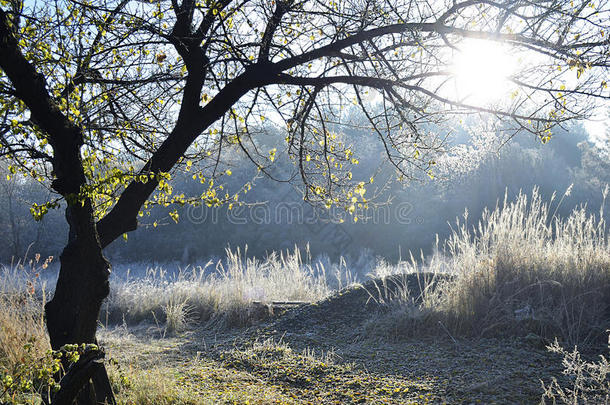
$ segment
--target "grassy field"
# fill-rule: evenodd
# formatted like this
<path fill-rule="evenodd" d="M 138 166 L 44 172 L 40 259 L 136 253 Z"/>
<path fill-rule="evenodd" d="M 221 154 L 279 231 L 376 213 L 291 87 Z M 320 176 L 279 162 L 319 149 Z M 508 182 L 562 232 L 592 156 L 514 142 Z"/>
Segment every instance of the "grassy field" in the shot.
<path fill-rule="evenodd" d="M 228 251 L 226 260 L 180 269 L 150 268 L 112 279 L 112 290 L 100 317 L 99 340 L 107 348 L 111 378 L 120 403 L 131 404 L 404 403 L 583 403 L 608 403 L 610 390 L 607 341 L 610 324 L 610 251 L 603 211 L 594 216 L 579 208 L 566 218 L 555 217 L 557 201 L 542 202 L 536 191 L 497 206 L 472 227 L 466 214 L 454 227 L 453 237 L 437 246 L 434 256 L 391 264 L 381 261 L 367 269 L 350 268 L 344 261 L 337 264 L 317 262 L 298 250 L 271 255 L 260 261 L 241 251 Z M 36 392 L 46 388 L 33 365 L 48 349 L 41 304 L 52 291 L 43 280 L 50 260 L 34 256 L 4 268 L 0 281 L 0 359 L 0 402 L 39 403 Z M 582 354 L 570 351 L 577 344 Z M 21 390 L 14 381 L 22 381 Z"/>

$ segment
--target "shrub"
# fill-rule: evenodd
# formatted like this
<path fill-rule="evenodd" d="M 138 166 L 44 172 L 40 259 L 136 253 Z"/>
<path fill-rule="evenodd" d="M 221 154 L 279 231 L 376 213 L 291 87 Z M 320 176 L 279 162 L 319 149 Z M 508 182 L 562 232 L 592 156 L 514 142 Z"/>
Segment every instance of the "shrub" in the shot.
<path fill-rule="evenodd" d="M 546 348 L 551 352 L 556 353 L 563 357 L 562 363 L 564 367 L 563 374 L 571 379 L 571 386 L 564 386 L 558 382 L 557 378 L 553 378 L 550 384 L 542 383 L 543 392 L 541 404 L 551 403 L 556 404 L 610 404 L 610 360 L 601 354 L 599 360 L 589 362 L 582 359 L 576 346 L 572 352 L 566 350 L 556 341 Z M 610 350 L 610 338 L 608 347 Z"/>
<path fill-rule="evenodd" d="M 0 367 L 0 404 L 10 404 L 39 403 L 41 399 L 45 403 L 49 403 L 54 394 L 61 389 L 62 378 L 65 374 L 62 364 L 72 365 L 78 362 L 80 356 L 94 352 L 99 354 L 97 345 L 66 345 L 57 351 L 49 350 L 42 356 L 37 355 L 35 351 L 34 338 L 30 338 L 30 342 L 23 347 L 23 357 L 9 367 Z M 59 377 L 59 383 L 55 380 Z"/>
<path fill-rule="evenodd" d="M 0 403 L 14 404 L 25 403 L 35 403 L 37 398 L 50 398 L 52 393 L 59 389 L 59 385 L 55 381 L 53 377 L 59 371 L 61 366 L 60 357 L 57 352 L 48 351 L 40 358 L 35 352 L 35 339 L 31 338 L 29 343 L 25 344 L 22 352 L 23 356 L 17 361 L 11 364 L 10 367 L 4 366 L 0 368 Z"/>

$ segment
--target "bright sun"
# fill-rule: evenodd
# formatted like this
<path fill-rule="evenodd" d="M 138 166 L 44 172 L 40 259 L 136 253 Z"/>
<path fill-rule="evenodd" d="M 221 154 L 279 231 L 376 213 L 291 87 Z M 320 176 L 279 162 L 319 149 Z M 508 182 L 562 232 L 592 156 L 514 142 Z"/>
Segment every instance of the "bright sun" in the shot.
<path fill-rule="evenodd" d="M 452 69 L 455 79 L 455 90 L 459 99 L 467 103 L 480 105 L 494 103 L 509 94 L 512 86 L 508 78 L 514 73 L 516 65 L 516 57 L 509 55 L 507 49 L 497 42 L 478 40 L 467 40 L 462 43 L 454 55 Z"/>

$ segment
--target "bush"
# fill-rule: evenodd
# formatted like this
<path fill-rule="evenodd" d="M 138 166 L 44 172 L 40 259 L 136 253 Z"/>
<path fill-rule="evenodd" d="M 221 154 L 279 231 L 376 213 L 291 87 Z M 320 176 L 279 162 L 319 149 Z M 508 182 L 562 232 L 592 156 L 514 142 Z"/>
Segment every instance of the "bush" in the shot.
<path fill-rule="evenodd" d="M 66 370 L 63 369 L 62 364 L 71 365 L 76 363 L 83 354 L 87 353 L 98 352 L 98 347 L 94 345 L 66 345 L 57 351 L 49 350 L 42 356 L 38 356 L 35 352 L 35 338 L 31 338 L 29 343 L 23 347 L 23 357 L 9 367 L 0 367 L 0 404 L 12 404 L 37 403 L 41 400 L 45 403 L 49 403 L 54 394 L 61 389 L 61 377 L 65 375 Z M 56 383 L 56 377 L 60 377 L 60 382 Z"/>
<path fill-rule="evenodd" d="M 4 366 L 0 368 L 0 403 L 14 404 L 27 403 L 33 403 L 38 398 L 50 398 L 52 393 L 58 390 L 59 386 L 55 381 L 53 376 L 60 371 L 61 365 L 60 356 L 59 352 L 47 351 L 44 356 L 40 357 L 35 353 L 35 339 L 31 337 L 30 342 L 23 346 L 23 357 L 9 367 Z"/>
<path fill-rule="evenodd" d="M 571 386 L 565 387 L 558 382 L 557 378 L 553 378 L 550 384 L 546 385 L 543 381 L 542 386 L 544 392 L 541 400 L 541 404 L 547 404 L 547 402 L 554 404 L 594 404 L 598 405 L 605 404 L 610 404 L 610 360 L 601 354 L 598 362 L 588 362 L 582 359 L 576 346 L 572 352 L 564 350 L 555 339 L 555 342 L 546 348 L 550 351 L 558 354 L 563 357 L 562 363 L 564 367 L 563 374 L 571 379 Z M 610 338 L 608 347 L 610 350 Z"/>

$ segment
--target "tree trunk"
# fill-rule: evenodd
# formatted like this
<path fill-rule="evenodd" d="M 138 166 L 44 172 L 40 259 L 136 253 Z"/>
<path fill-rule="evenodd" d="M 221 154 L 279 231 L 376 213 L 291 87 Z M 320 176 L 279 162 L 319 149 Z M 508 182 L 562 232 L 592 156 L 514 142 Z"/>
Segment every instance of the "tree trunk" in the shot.
<path fill-rule="evenodd" d="M 97 234 L 90 202 L 87 200 L 84 204 L 78 203 L 69 205 L 66 210 L 66 217 L 70 227 L 69 240 L 60 257 L 61 266 L 53 299 L 46 304 L 45 309 L 50 340 L 52 348 L 56 350 L 65 344 L 96 343 L 95 336 L 100 308 L 109 291 L 110 264 L 103 255 Z M 115 403 L 104 367 L 94 376 L 93 383 L 86 384 L 77 402 L 80 405 L 88 405 L 98 403 Z"/>
<path fill-rule="evenodd" d="M 16 28 L 10 21 L 6 12 L 0 8 L 0 66 L 15 88 L 15 94 L 28 106 L 34 123 L 46 134 L 53 151 L 52 164 L 55 177 L 51 187 L 64 197 L 67 203 L 66 218 L 70 228 L 68 242 L 60 257 L 60 271 L 53 299 L 46 304 L 45 311 L 51 345 L 55 350 L 66 344 L 94 343 L 98 316 L 102 302 L 109 292 L 110 265 L 103 255 L 94 218 L 91 200 L 82 194 L 83 188 L 87 183 L 80 150 L 84 142 L 83 130 L 64 114 L 47 90 L 46 80 L 23 55 L 14 33 Z M 107 402 L 115 404 L 104 367 L 100 367 L 100 375 L 96 374 L 92 379 L 95 383 L 87 383 L 77 402 L 84 405 Z"/>

